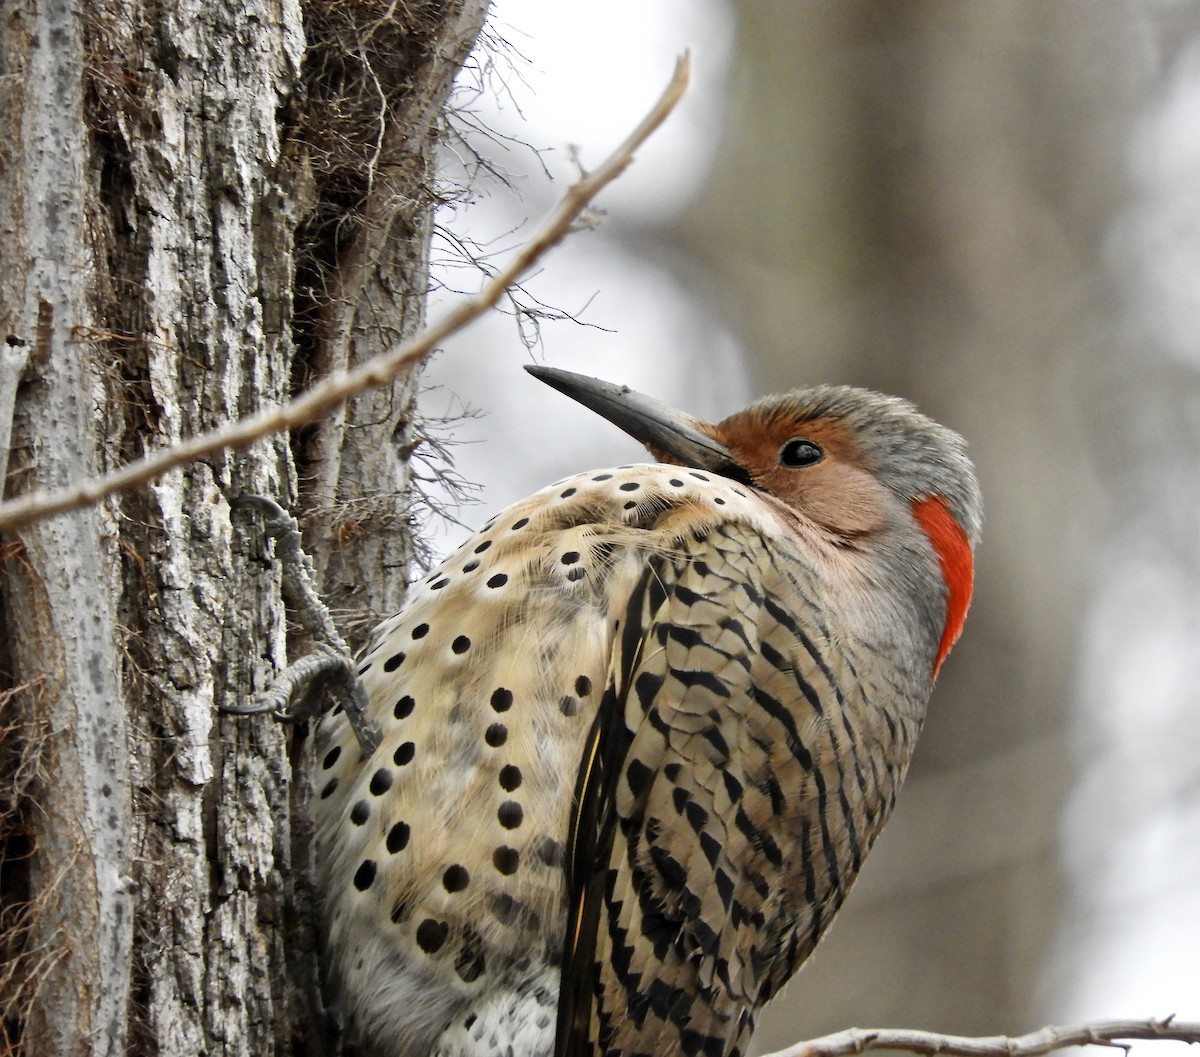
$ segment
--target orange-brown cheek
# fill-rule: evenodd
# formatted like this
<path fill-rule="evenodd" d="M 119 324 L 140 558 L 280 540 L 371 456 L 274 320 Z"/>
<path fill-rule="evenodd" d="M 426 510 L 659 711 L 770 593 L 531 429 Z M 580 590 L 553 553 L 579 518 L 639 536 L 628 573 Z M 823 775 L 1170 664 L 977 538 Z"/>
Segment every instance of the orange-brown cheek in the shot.
<path fill-rule="evenodd" d="M 884 502 L 880 493 L 881 487 L 872 475 L 857 467 L 837 462 L 828 461 L 817 466 L 795 469 L 778 466 L 761 475 L 760 480 L 766 489 L 786 502 L 801 514 L 832 532 L 845 536 L 862 536 L 881 529 L 885 523 Z"/>

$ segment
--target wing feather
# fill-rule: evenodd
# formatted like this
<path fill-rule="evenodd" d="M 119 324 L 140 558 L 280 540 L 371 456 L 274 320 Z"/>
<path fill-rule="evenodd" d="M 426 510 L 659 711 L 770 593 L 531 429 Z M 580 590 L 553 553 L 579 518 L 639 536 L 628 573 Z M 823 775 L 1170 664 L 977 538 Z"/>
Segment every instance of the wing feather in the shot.
<path fill-rule="evenodd" d="M 915 733 L 895 723 L 850 674 L 857 663 L 852 635 L 832 636 L 818 577 L 796 550 L 746 524 L 726 523 L 685 539 L 678 551 L 653 557 L 629 598 L 581 777 L 572 829 L 571 934 L 565 955 L 556 1057 L 739 1057 L 748 1041 L 756 1012 L 806 958 L 845 895 L 871 842 L 885 821 Z"/>
<path fill-rule="evenodd" d="M 564 960 L 557 1057 L 590 1057 L 599 1053 L 736 1055 L 748 1036 L 754 1011 L 768 991 L 789 931 L 783 912 L 791 902 L 781 844 L 786 838 L 781 782 L 796 790 L 810 784 L 802 767 L 812 756 L 795 727 L 792 709 L 802 694 L 792 672 L 804 652 L 791 635 L 762 640 L 778 628 L 766 609 L 784 596 L 793 605 L 803 568 L 779 559 L 759 533 L 747 527 L 686 538 L 681 551 L 652 559 L 627 604 L 605 698 L 589 743 L 572 826 L 571 934 Z"/>

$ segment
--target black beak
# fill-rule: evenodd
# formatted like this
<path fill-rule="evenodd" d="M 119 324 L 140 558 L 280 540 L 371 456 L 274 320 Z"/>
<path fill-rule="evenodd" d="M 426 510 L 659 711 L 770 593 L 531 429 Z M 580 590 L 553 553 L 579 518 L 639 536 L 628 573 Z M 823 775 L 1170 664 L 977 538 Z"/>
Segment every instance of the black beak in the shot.
<path fill-rule="evenodd" d="M 648 447 L 656 458 L 665 458 L 682 465 L 710 471 L 746 484 L 751 484 L 744 470 L 735 463 L 729 451 L 700 428 L 704 423 L 657 400 L 638 393 L 628 388 L 580 374 L 542 366 L 526 365 L 525 369 L 532 375 L 604 417 Z"/>

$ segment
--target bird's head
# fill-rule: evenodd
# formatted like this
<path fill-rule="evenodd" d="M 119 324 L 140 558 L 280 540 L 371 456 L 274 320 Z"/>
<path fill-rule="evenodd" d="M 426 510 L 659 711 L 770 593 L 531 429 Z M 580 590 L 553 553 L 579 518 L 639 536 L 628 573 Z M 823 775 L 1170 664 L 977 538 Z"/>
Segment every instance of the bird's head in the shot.
<path fill-rule="evenodd" d="M 909 401 L 849 386 L 820 386 L 767 397 L 715 424 L 708 424 L 622 386 L 557 369 L 530 366 L 527 371 L 613 422 L 644 444 L 657 460 L 707 470 L 766 492 L 846 546 L 869 546 L 906 520 L 926 535 L 937 557 L 947 591 L 947 614 L 934 673 L 959 635 L 970 600 L 973 578 L 973 554 L 983 520 L 981 494 L 961 437 L 918 412 Z"/>

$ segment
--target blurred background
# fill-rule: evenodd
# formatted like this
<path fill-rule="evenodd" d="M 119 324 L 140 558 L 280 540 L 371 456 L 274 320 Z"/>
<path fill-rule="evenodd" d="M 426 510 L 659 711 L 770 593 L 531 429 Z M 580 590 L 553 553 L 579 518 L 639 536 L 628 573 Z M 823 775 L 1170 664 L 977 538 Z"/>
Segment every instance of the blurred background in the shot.
<path fill-rule="evenodd" d="M 977 590 L 965 636 L 941 675 L 917 758 L 895 815 L 830 935 L 762 1022 L 757 1051 L 857 1024 L 999 1034 L 1102 1016 L 1200 1016 L 1200 182 L 1200 3 L 1165 0 L 571 0 L 496 0 L 489 47 L 459 93 L 461 142 L 449 156 L 475 194 L 442 210 L 433 312 L 480 279 L 462 255 L 501 260 L 567 185 L 575 143 L 584 166 L 597 164 L 649 108 L 682 50 L 692 48 L 697 75 L 686 103 L 600 204 L 608 212 L 599 230 L 573 235 L 500 313 L 457 338 L 429 370 L 423 405 L 433 437 L 453 435 L 458 474 L 485 487 L 457 515 L 467 526 L 561 475 L 638 458 L 636 444 L 519 370 L 533 360 L 621 381 L 705 417 L 721 417 L 762 393 L 824 381 L 860 384 L 905 395 L 968 438 L 988 503 Z M 441 552 L 467 533 L 449 521 L 428 525 Z M 1174 1046 L 1144 1043 L 1135 1048 L 1168 1057 Z"/>

